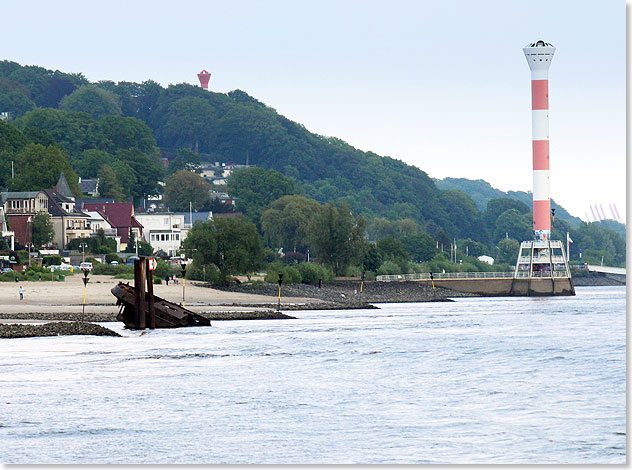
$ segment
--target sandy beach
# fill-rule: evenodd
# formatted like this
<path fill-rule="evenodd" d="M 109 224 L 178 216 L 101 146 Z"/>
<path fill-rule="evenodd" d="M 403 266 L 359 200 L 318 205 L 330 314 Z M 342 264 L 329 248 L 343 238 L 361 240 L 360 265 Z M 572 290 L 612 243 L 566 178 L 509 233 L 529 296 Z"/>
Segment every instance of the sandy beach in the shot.
<path fill-rule="evenodd" d="M 64 282 L 40 282 L 0 283 L 0 314 L 7 319 L 9 314 L 44 313 L 50 314 L 81 313 L 84 293 L 84 288 L 81 275 L 67 276 Z M 245 311 L 268 310 L 263 305 L 276 304 L 276 297 L 256 294 L 221 291 L 207 287 L 202 287 L 197 281 L 187 281 L 185 287 L 185 306 L 193 311 L 200 312 L 227 311 Z M 109 290 L 120 281 L 105 275 L 91 275 L 87 286 L 85 310 L 86 314 L 98 313 L 111 314 L 118 312 L 115 298 Z M 165 285 L 164 284 L 154 285 L 154 294 L 172 302 L 181 303 L 183 288 L 182 283 Z M 314 298 L 292 297 L 282 297 L 282 304 L 313 303 Z M 19 294 L 20 285 L 24 290 L 24 299 L 20 301 Z"/>

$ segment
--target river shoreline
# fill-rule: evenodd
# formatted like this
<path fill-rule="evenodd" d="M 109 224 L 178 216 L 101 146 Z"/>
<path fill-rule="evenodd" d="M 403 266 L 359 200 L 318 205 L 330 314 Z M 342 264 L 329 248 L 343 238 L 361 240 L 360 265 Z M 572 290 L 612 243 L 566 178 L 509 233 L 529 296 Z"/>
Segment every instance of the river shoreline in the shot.
<path fill-rule="evenodd" d="M 282 285 L 280 311 L 277 311 L 278 301 L 278 285 L 263 282 L 245 283 L 224 288 L 217 288 L 197 281 L 186 281 L 187 299 L 186 308 L 215 321 L 286 319 L 296 318 L 284 312 L 304 310 L 351 310 L 380 308 L 374 304 L 388 303 L 449 302 L 458 297 L 476 297 L 473 295 L 442 288 L 433 289 L 429 284 L 409 281 L 387 283 L 370 281 L 363 284 L 355 280 L 338 280 L 320 287 L 303 284 Z M 63 334 L 103 334 L 87 326 L 96 323 L 117 322 L 118 309 L 110 290 L 117 282 L 106 277 L 88 287 L 88 303 L 84 307 L 78 302 L 80 290 L 68 282 L 65 289 L 51 289 L 48 283 L 24 283 L 27 294 L 25 301 L 16 300 L 5 286 L 0 286 L 0 338 L 30 337 Z M 182 285 L 156 285 L 156 294 L 176 303 L 182 291 Z M 41 327 L 61 323 L 51 328 L 52 333 Z M 47 322 L 42 325 L 28 324 L 32 321 Z M 32 300 L 35 295 L 44 298 Z"/>
<path fill-rule="evenodd" d="M 202 283 L 190 281 L 186 285 L 186 308 L 204 316 L 212 321 L 289 319 L 296 318 L 283 312 L 302 310 L 350 310 L 379 308 L 372 303 L 450 301 L 449 297 L 459 297 L 465 295 L 446 289 L 435 289 L 416 283 L 384 283 L 366 282 L 360 294 L 360 284 L 353 281 L 338 281 L 319 287 L 302 284 L 282 286 L 281 311 L 277 311 L 278 301 L 278 286 L 274 284 L 258 283 L 235 285 L 225 289 L 218 289 Z M 82 288 L 79 277 L 69 279 L 63 287 L 46 283 L 23 283 L 26 293 L 24 301 L 17 300 L 14 292 L 16 285 L 0 285 L 0 338 L 8 338 L 73 334 L 109 334 L 89 326 L 95 323 L 117 322 L 118 307 L 110 290 L 117 282 L 113 279 L 95 276 L 94 283 L 88 284 L 87 301 L 85 308 L 79 301 Z M 177 303 L 182 293 L 183 285 L 155 285 L 155 294 Z M 28 322 L 49 322 L 40 325 Z"/>

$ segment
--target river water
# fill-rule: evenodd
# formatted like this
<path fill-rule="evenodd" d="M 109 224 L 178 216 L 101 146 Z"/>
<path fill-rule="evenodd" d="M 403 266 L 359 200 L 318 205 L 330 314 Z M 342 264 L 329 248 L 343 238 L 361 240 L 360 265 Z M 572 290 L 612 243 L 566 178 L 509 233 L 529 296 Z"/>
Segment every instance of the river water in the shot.
<path fill-rule="evenodd" d="M 0 340 L 0 461 L 4 463 L 543 463 L 626 463 L 626 288 L 579 287 L 575 298 L 467 298 L 448 303 L 381 304 L 379 310 L 322 311 L 295 311 L 296 320 L 214 322 L 213 327 L 137 332 L 124 330 L 117 324 L 103 323 L 125 337 L 61 337 Z"/>

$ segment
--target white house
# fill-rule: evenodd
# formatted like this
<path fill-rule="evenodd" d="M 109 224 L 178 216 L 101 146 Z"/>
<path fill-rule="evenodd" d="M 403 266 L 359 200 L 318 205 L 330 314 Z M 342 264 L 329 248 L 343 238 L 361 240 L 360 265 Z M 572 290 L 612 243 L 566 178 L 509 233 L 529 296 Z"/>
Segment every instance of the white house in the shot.
<path fill-rule="evenodd" d="M 143 239 L 151 245 L 154 251 L 161 250 L 171 256 L 176 255 L 183 239 L 184 215 L 171 212 L 163 212 L 161 213 L 136 213 L 135 218 L 143 225 Z"/>

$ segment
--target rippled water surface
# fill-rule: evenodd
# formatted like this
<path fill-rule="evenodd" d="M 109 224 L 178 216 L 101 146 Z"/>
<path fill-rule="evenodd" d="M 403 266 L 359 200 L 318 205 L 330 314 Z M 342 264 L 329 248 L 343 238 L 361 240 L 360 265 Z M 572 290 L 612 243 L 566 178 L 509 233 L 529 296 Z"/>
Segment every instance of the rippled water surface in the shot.
<path fill-rule="evenodd" d="M 125 338 L 93 337 L 65 337 L 0 340 L 0 456 L 3 463 L 625 463 L 626 443 L 625 353 L 626 339 L 625 288 L 578 288 L 574 298 L 471 298 L 449 303 L 381 304 L 379 310 L 296 312 L 297 320 L 215 322 L 213 327 L 139 332 L 124 331 L 118 324 L 103 324 L 124 334 Z"/>

